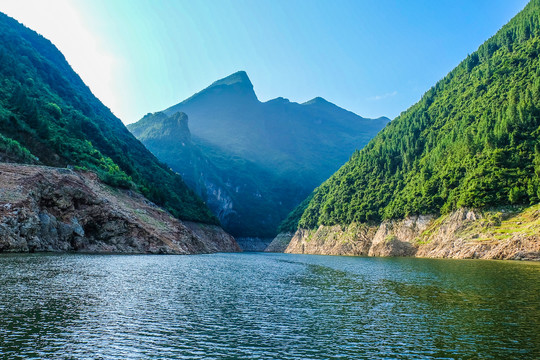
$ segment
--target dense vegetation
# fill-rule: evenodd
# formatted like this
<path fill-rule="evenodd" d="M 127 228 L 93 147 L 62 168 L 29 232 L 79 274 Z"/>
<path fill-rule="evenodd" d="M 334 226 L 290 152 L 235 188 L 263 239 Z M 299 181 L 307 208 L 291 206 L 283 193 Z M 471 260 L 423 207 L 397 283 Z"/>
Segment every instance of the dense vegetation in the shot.
<path fill-rule="evenodd" d="M 72 165 L 94 171 L 106 182 L 114 186 L 137 189 L 151 200 L 165 207 L 174 215 L 183 219 L 214 223 L 218 220 L 212 215 L 202 202 L 184 183 L 181 178 L 156 159 L 94 95 L 71 68 L 61 53 L 46 39 L 0 12 L 0 151 L 5 159 L 15 158 L 22 162 L 31 162 L 54 166 Z"/>
<path fill-rule="evenodd" d="M 263 103 L 258 100 L 250 80 L 245 72 L 240 71 L 216 82 L 188 99 L 161 112 L 150 114 L 127 128 L 161 160 L 180 173 L 189 186 L 205 199 L 226 230 L 239 237 L 274 237 L 279 224 L 295 206 L 342 165 L 354 150 L 363 146 L 388 122 L 387 118 L 365 119 L 318 97 L 302 105 L 280 98 Z M 189 131 L 186 117 L 184 125 L 175 115 L 185 113 L 189 118 Z"/>
<path fill-rule="evenodd" d="M 278 233 L 285 233 L 290 232 L 294 233 L 298 227 L 299 220 L 304 212 L 311 201 L 313 197 L 314 193 L 311 193 L 308 197 L 301 202 L 293 211 L 289 213 L 285 219 L 280 224 L 278 228 Z"/>
<path fill-rule="evenodd" d="M 40 160 L 31 153 L 28 149 L 23 146 L 17 141 L 6 137 L 0 134 L 0 161 L 5 162 L 11 162 L 29 164 L 34 164 Z"/>
<path fill-rule="evenodd" d="M 363 149 L 354 153 L 349 162 L 316 190 L 301 217 L 291 215 L 289 223 L 299 220 L 299 226 L 310 228 L 320 225 L 345 224 L 353 222 L 375 222 L 390 218 L 401 218 L 410 214 L 445 213 L 461 207 L 483 207 L 508 204 L 534 204 L 540 199 L 540 0 L 533 0 L 513 19 L 425 94 L 421 100 L 390 123 Z"/>

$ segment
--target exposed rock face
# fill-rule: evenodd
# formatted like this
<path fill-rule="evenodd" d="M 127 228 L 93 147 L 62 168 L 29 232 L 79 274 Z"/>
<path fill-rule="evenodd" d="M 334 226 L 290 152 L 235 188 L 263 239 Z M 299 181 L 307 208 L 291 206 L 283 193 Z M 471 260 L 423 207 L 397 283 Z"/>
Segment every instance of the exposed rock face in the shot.
<path fill-rule="evenodd" d="M 338 225 L 329 227 L 327 226 L 321 226 L 316 230 L 305 230 L 301 229 L 296 232 L 285 252 L 290 253 L 295 253 L 339 255 L 368 255 L 372 240 L 375 235 L 376 228 L 368 226 L 364 224 L 352 224 L 347 227 L 342 227 Z"/>
<path fill-rule="evenodd" d="M 379 227 L 374 237 L 368 252 L 368 256 L 414 256 L 417 250 L 411 243 L 410 239 L 415 239 L 425 230 L 433 219 L 433 216 L 422 216 L 414 216 L 398 221 L 384 221 Z"/>
<path fill-rule="evenodd" d="M 420 257 L 436 257 L 496 259 L 525 260 L 540 260 L 540 206 L 536 205 L 520 213 L 516 213 L 507 210 L 482 212 L 473 210 L 462 209 L 435 221 L 428 231 L 419 238 L 421 244 L 416 255 Z"/>
<path fill-rule="evenodd" d="M 233 237 L 224 231 L 220 227 L 213 225 L 191 222 L 187 222 L 182 223 L 189 228 L 195 235 L 204 242 L 207 248 L 207 252 L 211 253 L 218 252 L 241 252 L 242 250 Z"/>
<path fill-rule="evenodd" d="M 279 233 L 272 241 L 267 247 L 264 251 L 267 252 L 284 253 L 291 240 L 294 235 L 294 233 L 288 232 L 286 233 Z"/>
<path fill-rule="evenodd" d="M 233 207 L 233 202 L 232 198 L 228 195 L 227 190 L 220 187 L 207 179 L 204 179 L 204 183 L 206 187 L 206 193 L 207 205 L 218 218 L 223 226 L 228 223 L 229 220 L 236 212 Z M 205 177 L 203 173 L 201 173 L 201 177 Z"/>
<path fill-rule="evenodd" d="M 225 251 L 241 251 L 234 239 L 217 226 L 190 223 L 184 224 L 139 194 L 129 190 L 114 189 L 101 183 L 94 173 L 36 166 L 29 166 L 0 163 L 0 252 L 67 251 L 94 252 L 185 254 Z"/>
<path fill-rule="evenodd" d="M 439 258 L 465 258 L 527 260 L 540 260 L 540 205 L 526 209 L 502 209 L 485 211 L 462 209 L 451 214 L 437 218 L 429 215 L 412 216 L 402 220 L 385 221 L 379 226 L 372 226 L 353 224 L 346 227 L 338 226 L 321 226 L 316 230 L 299 229 L 294 235 L 285 251 L 289 253 L 323 254 L 334 255 L 402 256 L 409 256 Z"/>

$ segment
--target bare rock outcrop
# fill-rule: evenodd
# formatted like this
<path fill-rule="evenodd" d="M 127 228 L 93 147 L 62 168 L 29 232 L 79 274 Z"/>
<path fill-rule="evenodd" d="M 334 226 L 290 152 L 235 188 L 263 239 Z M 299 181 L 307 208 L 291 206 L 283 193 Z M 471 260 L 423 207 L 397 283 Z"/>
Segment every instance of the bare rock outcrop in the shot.
<path fill-rule="evenodd" d="M 414 216 L 398 221 L 384 221 L 379 227 L 372 241 L 368 254 L 370 256 L 414 256 L 418 249 L 410 242 L 417 237 L 425 230 L 433 219 L 433 216 L 420 215 L 422 216 Z"/>
<path fill-rule="evenodd" d="M 431 226 L 430 230 L 420 238 L 417 256 L 439 258 L 467 258 L 513 260 L 540 260 L 540 217 L 536 206 L 520 212 L 504 209 L 497 211 L 483 211 L 467 209 L 461 209 L 441 218 Z"/>
<path fill-rule="evenodd" d="M 438 217 L 430 215 L 411 216 L 401 220 L 388 220 L 377 226 L 353 224 L 346 226 L 321 226 L 316 230 L 298 229 L 284 252 L 291 253 L 321 254 L 336 255 L 401 256 L 409 256 L 439 258 L 459 258 L 531 260 L 540 260 L 540 205 L 527 208 L 511 207 L 487 210 L 461 209 L 450 214 Z"/>
<path fill-rule="evenodd" d="M 346 227 L 338 226 L 321 226 L 316 230 L 311 230 L 299 229 L 294 235 L 285 251 L 287 253 L 315 254 L 328 255 L 368 255 L 372 240 L 375 235 L 377 228 L 363 224 L 356 224 L 354 223 Z"/>
<path fill-rule="evenodd" d="M 284 232 L 278 234 L 266 248 L 264 251 L 267 252 L 281 253 L 285 252 L 285 251 L 292 239 L 294 235 L 294 233 L 290 232 Z"/>
<path fill-rule="evenodd" d="M 222 251 L 239 251 L 238 246 L 233 238 L 219 227 L 199 224 L 186 224 L 174 218 L 168 213 L 134 191 L 111 188 L 100 181 L 94 173 L 74 171 L 66 169 L 0 163 L 0 252 L 68 251 L 91 252 L 184 254 L 203 253 Z"/>

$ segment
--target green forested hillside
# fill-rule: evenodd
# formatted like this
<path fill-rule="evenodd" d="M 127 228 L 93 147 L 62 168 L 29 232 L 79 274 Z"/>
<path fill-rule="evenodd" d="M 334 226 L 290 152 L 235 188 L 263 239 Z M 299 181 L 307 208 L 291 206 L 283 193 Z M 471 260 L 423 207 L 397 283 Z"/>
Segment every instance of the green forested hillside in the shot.
<path fill-rule="evenodd" d="M 298 222 L 301 227 L 313 228 L 321 224 L 329 225 L 376 221 L 388 218 L 400 218 L 410 214 L 445 213 L 460 207 L 482 207 L 505 204 L 531 204 L 539 201 L 540 191 L 540 0 L 533 0 L 513 19 L 425 94 L 421 100 L 390 123 L 363 149 L 354 153 L 349 162 L 316 190 Z M 290 215 L 289 224 L 298 221 L 298 216 Z"/>
<path fill-rule="evenodd" d="M 164 206 L 176 216 L 185 219 L 214 223 L 218 221 L 194 193 L 186 187 L 182 179 L 154 157 L 91 92 L 69 65 L 63 56 L 51 42 L 0 12 L 0 155 L 2 160 L 38 163 L 53 166 L 73 165 L 96 171 L 103 180 L 114 186 L 138 189 L 151 200 Z"/>

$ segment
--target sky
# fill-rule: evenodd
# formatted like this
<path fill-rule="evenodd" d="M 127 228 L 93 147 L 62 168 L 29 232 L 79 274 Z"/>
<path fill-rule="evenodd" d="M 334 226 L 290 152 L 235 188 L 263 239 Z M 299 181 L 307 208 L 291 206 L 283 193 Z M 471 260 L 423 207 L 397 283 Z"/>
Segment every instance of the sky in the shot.
<path fill-rule="evenodd" d="M 182 101 L 217 80 L 240 70 L 247 71 L 261 102 L 281 96 L 300 103 L 320 96 L 363 117 L 396 116 L 419 100 L 424 93 L 506 23 L 526 5 L 527 0 L 326 0 L 47 0 L 0 0 L 0 10 L 51 40 L 96 96 L 126 124 L 137 121 L 147 113 L 162 110 Z"/>

